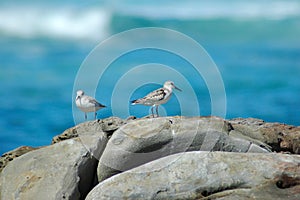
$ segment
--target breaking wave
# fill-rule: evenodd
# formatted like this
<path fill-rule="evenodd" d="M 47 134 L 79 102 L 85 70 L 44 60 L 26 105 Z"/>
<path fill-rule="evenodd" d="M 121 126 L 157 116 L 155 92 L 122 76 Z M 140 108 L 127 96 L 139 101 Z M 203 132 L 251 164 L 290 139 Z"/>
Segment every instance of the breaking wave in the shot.
<path fill-rule="evenodd" d="M 45 7 L 24 7 L 14 8 L 10 7 L 2 8 L 0 6 L 0 34 L 11 37 L 30 38 L 45 37 L 49 38 L 70 39 L 100 39 L 106 37 L 108 33 L 107 32 L 110 19 L 110 14 L 102 9 L 92 8 L 81 10 L 73 8 L 64 8 L 56 9 L 52 8 L 48 9 Z"/>
<path fill-rule="evenodd" d="M 219 18 L 242 19 L 264 18 L 271 19 L 283 19 L 293 17 L 300 17 L 300 2 L 295 0 L 284 1 L 282 0 L 269 1 L 265 0 L 254 0 L 250 1 L 230 0 L 226 1 L 218 0 L 207 1 L 199 0 L 188 0 L 186 1 L 166 1 L 153 3 L 153 1 L 150 3 L 131 3 L 119 1 L 116 5 L 118 11 L 124 14 L 143 16 L 149 18 L 170 19 L 206 19 Z"/>

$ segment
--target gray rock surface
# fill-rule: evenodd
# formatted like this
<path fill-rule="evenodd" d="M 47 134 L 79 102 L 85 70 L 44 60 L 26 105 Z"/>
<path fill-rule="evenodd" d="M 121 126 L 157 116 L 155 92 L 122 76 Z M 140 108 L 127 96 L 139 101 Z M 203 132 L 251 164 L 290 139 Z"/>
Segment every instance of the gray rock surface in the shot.
<path fill-rule="evenodd" d="M 66 130 L 62 133 L 59 135 L 55 136 L 52 140 L 52 144 L 57 143 L 59 142 L 67 139 L 79 137 L 83 135 L 86 135 L 92 132 L 93 133 L 97 132 L 101 133 L 104 132 L 109 136 L 116 130 L 121 126 L 126 123 L 126 120 L 123 120 L 117 117 L 108 117 L 110 118 L 103 119 L 99 119 L 92 121 L 88 121 L 77 125 Z"/>
<path fill-rule="evenodd" d="M 285 151 L 292 152 L 290 153 L 300 154 L 300 127 L 278 123 L 271 123 L 265 122 L 261 119 L 249 118 L 246 119 L 242 118 L 235 119 L 229 120 L 229 122 L 232 126 L 234 130 L 239 132 L 244 135 L 253 139 L 258 140 L 271 146 L 273 150 L 278 152 Z"/>
<path fill-rule="evenodd" d="M 265 153 L 269 152 L 267 148 L 263 148 L 250 141 L 246 140 L 242 137 L 236 137 L 239 133 L 237 132 L 235 136 L 230 136 L 231 126 L 223 119 L 216 117 L 195 117 L 191 118 L 181 117 L 162 117 L 164 118 L 143 119 L 135 120 L 119 128 L 113 135 L 109 141 L 100 159 L 97 171 L 99 181 L 102 181 L 116 174 L 141 165 L 156 159 L 169 155 L 181 152 L 201 150 L 208 151 L 248 152 L 258 152 Z"/>
<path fill-rule="evenodd" d="M 296 200 L 300 199 L 300 156 L 274 153 L 265 154 L 259 153 L 210 152 L 202 152 L 196 151 L 176 154 L 159 159 L 110 178 L 98 184 L 88 195 L 86 200 L 113 199 L 216 199 L 285 199 Z"/>
<path fill-rule="evenodd" d="M 97 154 L 99 155 L 106 145 L 107 139 L 105 135 L 94 135 L 88 136 L 83 136 L 79 138 L 71 139 L 33 151 L 27 153 L 22 156 L 17 158 L 10 162 L 3 170 L 0 177 L 1 189 L 1 199 L 9 200 L 38 199 L 83 199 L 95 183 L 95 177 L 98 160 L 90 154 Z M 82 140 L 84 140 L 84 146 Z"/>
<path fill-rule="evenodd" d="M 30 151 L 38 149 L 39 148 L 36 148 L 28 146 L 21 146 L 11 151 L 4 153 L 0 158 L 0 173 L 8 163 L 12 161 L 14 159 L 21 156 L 26 153 L 30 152 Z"/>
<path fill-rule="evenodd" d="M 151 198 L 158 199 L 300 199 L 299 155 L 270 154 L 269 151 L 284 152 L 300 154 L 300 127 L 276 123 L 268 123 L 255 118 L 226 120 L 216 117 L 171 117 L 151 118 L 147 116 L 141 120 L 131 116 L 125 120 L 115 117 L 99 120 L 85 122 L 69 129 L 53 138 L 53 145 L 39 148 L 22 147 L 6 153 L 0 158 L 0 199 L 84 199 L 86 195 L 98 182 L 98 177 L 101 182 L 90 194 L 89 198 L 102 194 L 98 199 L 108 197 L 114 199 L 127 198 L 140 199 Z M 139 169 L 138 173 L 127 173 L 133 171 Z M 177 154 L 181 152 L 190 152 L 185 154 Z M 103 186 L 103 191 L 99 191 Z"/>

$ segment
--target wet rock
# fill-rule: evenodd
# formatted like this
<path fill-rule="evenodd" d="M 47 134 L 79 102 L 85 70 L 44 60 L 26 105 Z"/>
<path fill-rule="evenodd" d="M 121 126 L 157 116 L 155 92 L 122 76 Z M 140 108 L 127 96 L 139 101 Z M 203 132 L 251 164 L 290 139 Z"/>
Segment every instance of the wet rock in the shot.
<path fill-rule="evenodd" d="M 265 153 L 269 152 L 267 148 L 261 147 L 250 141 L 246 140 L 241 137 L 230 136 L 231 126 L 223 119 L 216 117 L 195 117 L 191 118 L 183 117 L 161 117 L 163 118 L 141 119 L 133 121 L 119 128 L 113 135 L 109 141 L 100 159 L 97 172 L 99 181 L 102 181 L 116 174 L 133 168 L 156 159 L 169 155 L 181 152 L 190 151 L 217 151 L 240 152 L 258 152 Z"/>
<path fill-rule="evenodd" d="M 159 159 L 110 178 L 98 184 L 88 195 L 86 200 L 111 199 L 292 199 L 300 199 L 300 156 L 274 153 L 265 154 L 261 153 L 247 153 L 221 152 L 202 152 L 197 151 L 176 154 Z"/>

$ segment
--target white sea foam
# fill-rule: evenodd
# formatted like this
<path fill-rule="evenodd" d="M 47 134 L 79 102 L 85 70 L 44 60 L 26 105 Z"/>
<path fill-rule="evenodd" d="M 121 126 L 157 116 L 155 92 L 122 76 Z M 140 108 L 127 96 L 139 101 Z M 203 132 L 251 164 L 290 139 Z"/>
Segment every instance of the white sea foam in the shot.
<path fill-rule="evenodd" d="M 166 19 L 181 19 L 179 20 L 226 18 L 239 20 L 248 19 L 259 19 L 263 18 L 279 20 L 289 18 L 300 17 L 300 0 L 259 0 L 245 1 L 239 0 L 188 0 L 182 1 L 167 0 L 163 1 L 157 0 L 147 1 L 117 0 L 107 1 L 109 8 L 101 6 L 79 7 L 74 7 L 70 4 L 58 7 L 41 5 L 37 6 L 24 4 L 16 6 L 8 5 L 0 6 L 0 35 L 6 35 L 14 37 L 29 38 L 44 37 L 51 38 L 72 39 L 76 40 L 81 39 L 98 40 L 103 39 L 110 35 L 111 16 L 114 14 L 133 16 L 157 20 Z"/>
<path fill-rule="evenodd" d="M 15 8 L 11 7 L 0 8 L 0 34 L 3 34 L 14 37 L 29 38 L 42 37 L 68 39 L 100 39 L 108 36 L 107 32 L 110 19 L 110 14 L 102 9 L 96 9 L 90 8 L 81 10 L 77 9 L 65 8 L 56 9 L 52 8 L 48 9 L 43 7 L 19 7 Z"/>

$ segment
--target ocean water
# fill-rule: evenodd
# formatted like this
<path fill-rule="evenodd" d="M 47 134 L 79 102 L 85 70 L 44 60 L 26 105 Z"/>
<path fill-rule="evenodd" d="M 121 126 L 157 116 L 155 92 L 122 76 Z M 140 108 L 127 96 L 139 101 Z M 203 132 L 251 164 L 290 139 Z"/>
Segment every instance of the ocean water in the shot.
<path fill-rule="evenodd" d="M 112 35 L 134 28 L 149 27 L 162 27 L 178 31 L 192 38 L 202 45 L 218 68 L 224 84 L 226 97 L 226 118 L 245 117 L 261 118 L 266 121 L 300 125 L 300 1 L 296 0 L 224 1 L 199 1 L 195 0 L 181 1 L 141 1 L 126 0 L 120 1 L 41 1 L 0 1 L 0 79 L 1 87 L 0 110 L 0 154 L 22 145 L 37 146 L 48 145 L 53 137 L 75 124 L 74 111 L 83 122 L 83 114 L 73 108 L 74 90 L 74 83 L 81 65 L 93 49 L 100 43 Z M 114 86 L 132 66 L 150 63 L 156 63 L 172 66 L 186 76 L 195 90 L 202 116 L 211 115 L 211 98 L 204 79 L 195 78 L 192 71 L 187 70 L 189 63 L 173 55 L 163 52 L 147 49 L 143 51 L 126 54 L 115 61 L 99 83 L 95 96 L 102 103 L 109 107 L 98 112 L 98 117 L 102 118 L 114 115 L 124 118 L 129 117 L 124 110 L 129 110 L 130 114 L 141 117 L 149 113 L 149 108 L 142 106 L 133 107 L 122 101 L 117 98 L 126 95 L 129 91 L 121 91 L 113 97 L 117 99 L 114 104 L 106 97 L 111 97 Z M 182 93 L 176 91 L 174 96 L 161 110 L 163 115 L 177 115 L 183 113 L 179 108 L 181 103 L 188 104 L 189 95 L 184 89 Z M 130 100 L 137 98 L 162 85 L 156 82 L 130 91 Z M 158 78 L 154 75 L 141 74 L 140 79 L 152 77 Z M 186 113 L 193 115 L 194 108 L 189 108 Z M 116 47 L 124 47 L 127 43 L 118 43 Z M 163 79 L 166 74 L 159 73 L 159 78 Z M 185 87 L 178 81 L 178 87 Z M 113 112 L 112 106 L 120 112 Z M 182 95 L 187 98 L 180 102 Z M 134 43 L 135 37 L 130 42 Z"/>

